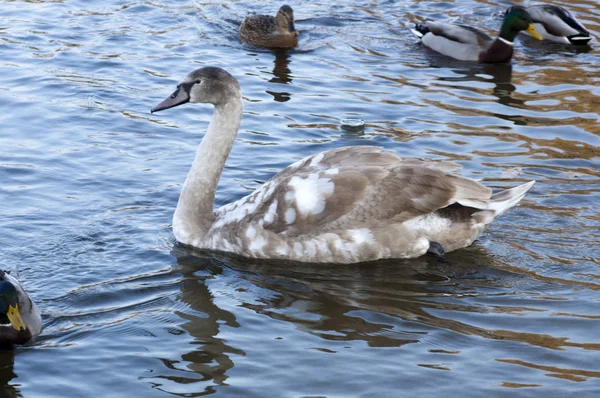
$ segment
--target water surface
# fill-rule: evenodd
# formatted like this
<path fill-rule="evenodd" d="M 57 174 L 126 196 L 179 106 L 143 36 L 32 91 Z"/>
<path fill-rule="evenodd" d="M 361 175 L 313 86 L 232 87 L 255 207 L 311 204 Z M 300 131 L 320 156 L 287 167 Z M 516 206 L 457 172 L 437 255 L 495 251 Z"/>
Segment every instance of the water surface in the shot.
<path fill-rule="evenodd" d="M 293 5 L 301 37 L 298 50 L 275 52 L 243 46 L 237 39 L 237 24 L 250 12 L 274 13 L 281 4 L 273 1 L 56 1 L 2 1 L 0 84 L 0 204 L 0 267 L 13 270 L 43 311 L 45 330 L 31 345 L 0 352 L 0 373 L 7 396 L 97 396 L 100 390 L 113 397 L 198 396 L 214 393 L 230 397 L 373 396 L 568 396 L 594 396 L 600 388 L 600 269 L 600 127 L 600 73 L 598 44 L 579 49 L 527 40 L 518 41 L 512 65 L 483 66 L 454 61 L 422 48 L 407 30 L 409 24 L 428 18 L 464 22 L 496 32 L 506 2 L 475 1 L 371 1 L 301 2 Z M 194 69 L 207 65 L 224 67 L 241 81 L 245 109 L 241 129 L 218 188 L 218 206 L 240 198 L 291 162 L 315 152 L 347 145 L 381 145 L 401 155 L 453 160 L 465 167 L 462 173 L 498 190 L 534 179 L 538 181 L 521 205 L 498 219 L 471 247 L 448 254 L 444 262 L 431 257 L 345 266 L 319 266 L 243 260 L 215 254 L 191 252 L 175 244 L 170 225 L 179 190 L 212 112 L 208 106 L 188 106 L 151 116 L 149 109 L 171 93 L 177 81 Z M 596 1 L 578 0 L 567 5 L 599 40 L 600 12 Z M 339 120 L 350 117 L 367 121 L 363 133 L 340 130 Z"/>

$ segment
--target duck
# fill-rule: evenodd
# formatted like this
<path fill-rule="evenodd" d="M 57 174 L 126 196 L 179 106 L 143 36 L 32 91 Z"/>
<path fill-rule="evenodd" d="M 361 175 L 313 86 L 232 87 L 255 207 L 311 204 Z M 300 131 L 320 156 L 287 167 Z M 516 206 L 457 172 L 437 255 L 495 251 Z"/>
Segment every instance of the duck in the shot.
<path fill-rule="evenodd" d="M 525 7 L 537 32 L 542 36 L 544 40 L 575 45 L 586 45 L 593 39 L 587 29 L 565 8 L 560 6 L 544 4 Z M 506 12 L 510 12 L 511 6 Z"/>
<path fill-rule="evenodd" d="M 228 252 L 248 258 L 286 260 L 297 262 L 346 264 L 393 258 L 414 258 L 430 252 L 439 257 L 451 251 L 468 246 L 498 216 L 517 204 L 532 186 L 534 181 L 495 193 L 489 188 L 476 181 L 453 173 L 461 167 L 454 162 L 404 158 L 379 146 L 346 146 L 311 155 L 286 167 L 249 195 L 214 210 L 214 204 L 217 185 L 240 126 L 243 109 L 241 89 L 237 79 L 222 68 L 207 66 L 190 73 L 181 81 L 171 95 L 150 110 L 154 113 L 189 103 L 213 104 L 213 115 L 184 182 L 173 217 L 172 227 L 175 239 L 185 246 L 213 252 Z"/>
<path fill-rule="evenodd" d="M 511 60 L 513 53 L 513 44 L 515 38 L 520 31 L 526 31 L 536 39 L 541 40 L 541 35 L 537 32 L 527 11 L 522 6 L 513 6 L 506 12 L 498 38 L 494 39 L 481 30 L 470 26 L 433 21 L 429 21 L 416 25 L 412 32 L 427 46 L 440 53 L 462 61 L 475 61 L 483 63 L 504 63 Z"/>
<path fill-rule="evenodd" d="M 298 33 L 295 28 L 294 21 L 294 14 L 292 8 L 287 5 L 282 5 L 278 11 L 275 17 L 268 15 L 251 15 L 246 17 L 241 24 L 239 30 L 240 38 L 242 42 L 260 47 L 271 48 L 295 48 L 298 44 Z"/>
<path fill-rule="evenodd" d="M 29 297 L 16 278 L 11 275 L 8 271 L 0 270 L 0 345 L 24 344 L 40 333 L 42 329 L 42 323 L 41 314 L 37 306 Z"/>

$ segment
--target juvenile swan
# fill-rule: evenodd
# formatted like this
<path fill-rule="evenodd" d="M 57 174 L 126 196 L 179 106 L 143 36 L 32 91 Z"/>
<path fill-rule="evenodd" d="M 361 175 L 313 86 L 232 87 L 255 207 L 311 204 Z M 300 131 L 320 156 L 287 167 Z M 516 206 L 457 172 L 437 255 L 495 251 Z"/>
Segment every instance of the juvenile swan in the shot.
<path fill-rule="evenodd" d="M 214 210 L 213 205 L 218 181 L 237 134 L 242 115 L 242 99 L 238 81 L 226 71 L 213 67 L 204 67 L 189 74 L 178 85 L 174 93 L 151 110 L 155 112 L 187 103 L 208 103 L 214 105 L 214 113 L 183 186 L 173 220 L 173 232 L 179 242 L 196 248 L 230 252 L 253 258 L 286 259 L 305 262 L 352 263 L 387 258 L 407 258 L 420 256 L 430 251 L 438 255 L 467 246 L 498 216 L 518 203 L 535 181 L 491 195 L 493 191 L 473 180 L 452 174 L 459 167 L 456 163 L 401 158 L 393 153 L 375 146 L 356 146 L 339 148 L 309 156 L 285 168 L 248 196 Z"/>
<path fill-rule="evenodd" d="M 0 269 L 0 345 L 13 344 L 24 344 L 34 336 L 40 333 L 42 326 L 41 315 L 36 304 L 32 301 L 16 279 L 6 272 Z"/>
<path fill-rule="evenodd" d="M 252 45 L 269 48 L 292 48 L 298 46 L 298 33 L 295 28 L 293 11 L 291 7 L 287 5 L 283 5 L 279 10 L 276 17 L 265 15 L 255 15 L 247 16 L 242 23 L 239 30 L 241 41 Z"/>
<path fill-rule="evenodd" d="M 412 31 L 416 36 L 420 38 L 423 44 L 440 53 L 464 61 L 476 61 L 484 63 L 501 63 L 510 61 L 513 54 L 513 41 L 520 31 L 526 31 L 535 38 L 541 40 L 542 38 L 536 30 L 527 11 L 522 6 L 513 6 L 506 12 L 498 38 L 493 39 L 481 30 L 470 26 L 450 24 L 451 23 L 429 21 L 422 24 L 417 24 Z"/>

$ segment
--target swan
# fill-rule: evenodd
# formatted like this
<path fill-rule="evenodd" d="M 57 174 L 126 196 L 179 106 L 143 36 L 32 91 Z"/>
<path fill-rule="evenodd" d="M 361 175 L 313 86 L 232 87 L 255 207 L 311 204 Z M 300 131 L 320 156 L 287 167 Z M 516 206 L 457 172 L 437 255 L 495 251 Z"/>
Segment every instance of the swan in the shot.
<path fill-rule="evenodd" d="M 592 38 L 589 33 L 585 28 L 568 10 L 563 7 L 545 4 L 526 7 L 526 9 L 530 16 L 536 31 L 546 40 L 562 43 L 577 45 L 587 45 Z M 510 12 L 510 8 L 505 12 Z"/>
<path fill-rule="evenodd" d="M 205 67 L 189 73 L 177 86 L 175 92 L 152 109 L 152 113 L 188 103 L 208 103 L 214 105 L 214 113 L 205 135 L 197 149 L 194 161 L 183 185 L 173 219 L 173 234 L 180 243 L 194 248 L 228 252 L 252 258 L 279 259 L 318 263 L 351 263 L 390 258 L 412 258 L 431 252 L 438 255 L 467 246 L 498 216 L 518 203 L 535 181 L 493 194 L 491 189 L 473 180 L 453 174 L 460 166 L 451 162 L 401 158 L 392 152 L 376 146 L 349 146 L 318 153 L 300 160 L 285 168 L 248 196 L 214 210 L 213 205 L 218 181 L 237 134 L 242 116 L 242 100 L 239 82 L 222 68 Z"/>
<path fill-rule="evenodd" d="M 272 48 L 292 48 L 298 46 L 298 33 L 295 28 L 294 23 L 294 16 L 292 8 L 287 5 L 283 5 L 278 11 L 276 17 L 268 15 L 251 15 L 246 17 L 240 26 L 239 31 L 241 41 L 250 44 L 261 47 Z"/>
<path fill-rule="evenodd" d="M 42 328 L 42 324 L 41 315 L 37 305 L 33 302 L 17 280 L 6 271 L 0 270 L 0 344 L 24 344 L 34 336 L 40 333 Z"/>
<path fill-rule="evenodd" d="M 541 40 L 542 38 L 533 25 L 530 17 L 524 7 L 518 6 L 513 6 L 506 12 L 498 38 L 493 39 L 484 32 L 474 27 L 441 22 L 428 21 L 417 25 L 411 30 L 425 45 L 438 52 L 456 59 L 466 61 L 476 61 L 484 63 L 503 63 L 511 60 L 513 53 L 513 42 L 519 31 L 526 31 L 535 38 Z"/>

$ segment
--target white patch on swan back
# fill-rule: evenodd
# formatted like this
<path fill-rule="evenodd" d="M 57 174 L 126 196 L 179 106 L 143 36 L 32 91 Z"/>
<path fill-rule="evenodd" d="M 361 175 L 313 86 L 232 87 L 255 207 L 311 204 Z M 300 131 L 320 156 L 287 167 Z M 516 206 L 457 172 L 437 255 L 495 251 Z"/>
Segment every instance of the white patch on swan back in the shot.
<path fill-rule="evenodd" d="M 279 255 L 285 256 L 289 255 L 290 247 L 284 244 L 279 244 L 275 249 L 275 253 Z"/>
<path fill-rule="evenodd" d="M 286 169 L 292 169 L 297 168 L 304 162 L 306 158 L 303 158 L 293 163 L 285 168 Z"/>
<path fill-rule="evenodd" d="M 309 165 L 311 167 L 316 167 L 321 161 L 324 157 L 324 153 L 320 153 L 314 156 Z"/>
<path fill-rule="evenodd" d="M 374 239 L 373 235 L 369 229 L 365 228 L 362 228 L 358 229 L 353 229 L 348 231 L 351 235 L 355 243 L 360 244 L 370 244 L 374 243 Z"/>
<path fill-rule="evenodd" d="M 271 204 L 268 209 L 264 216 L 264 224 L 270 224 L 274 222 L 277 210 L 278 202 L 276 198 Z"/>
<path fill-rule="evenodd" d="M 246 233 L 246 237 L 251 240 L 255 238 L 257 230 L 251 225 L 247 227 Z"/>
<path fill-rule="evenodd" d="M 292 191 L 287 191 L 285 195 L 285 200 L 289 202 L 293 201 L 294 199 L 294 192 Z"/>
<path fill-rule="evenodd" d="M 315 256 L 317 252 L 317 248 L 315 244 L 316 243 L 311 240 L 308 240 L 304 242 L 305 250 L 305 254 L 310 258 L 314 257 Z"/>
<path fill-rule="evenodd" d="M 264 237 L 260 234 L 258 234 L 255 238 L 251 240 L 249 247 L 249 250 L 253 252 L 262 252 L 263 248 L 265 247 L 267 242 L 266 241 Z"/>
<path fill-rule="evenodd" d="M 262 186 L 255 192 L 235 202 L 227 204 L 216 211 L 217 219 L 212 227 L 213 229 L 222 227 L 228 224 L 238 222 L 242 220 L 248 215 L 254 213 L 258 207 L 262 205 L 265 200 L 269 200 L 273 194 L 276 184 L 270 183 L 268 182 Z"/>
<path fill-rule="evenodd" d="M 335 175 L 339 173 L 339 168 L 332 168 L 334 169 L 329 169 L 325 171 L 325 174 L 328 175 Z"/>
<path fill-rule="evenodd" d="M 302 244 L 299 242 L 294 242 L 294 250 L 297 257 L 298 258 L 302 258 L 304 252 Z"/>
<path fill-rule="evenodd" d="M 294 209 L 293 208 L 289 208 L 286 212 L 285 215 L 286 223 L 289 224 L 293 223 L 294 222 L 296 217 L 296 213 Z"/>
<path fill-rule="evenodd" d="M 426 214 L 428 215 L 419 216 L 411 219 L 403 223 L 404 226 L 410 230 L 415 231 L 427 231 L 428 234 L 433 234 L 445 231 L 449 231 L 452 223 L 450 219 L 433 214 Z"/>
<path fill-rule="evenodd" d="M 288 184 L 294 191 L 294 195 L 296 206 L 301 214 L 305 216 L 312 214 L 320 214 L 325 208 L 325 199 L 334 192 L 334 184 L 329 178 L 319 178 L 319 174 L 311 174 L 306 178 L 295 176 L 291 178 Z"/>

